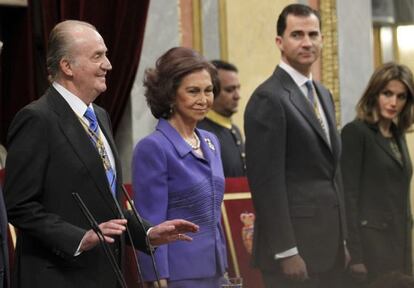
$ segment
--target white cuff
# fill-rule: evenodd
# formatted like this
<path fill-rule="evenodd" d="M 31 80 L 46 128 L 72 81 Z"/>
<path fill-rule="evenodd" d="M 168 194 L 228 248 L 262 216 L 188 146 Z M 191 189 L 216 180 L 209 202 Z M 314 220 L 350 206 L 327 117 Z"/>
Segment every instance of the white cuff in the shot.
<path fill-rule="evenodd" d="M 289 257 L 295 255 L 299 254 L 298 251 L 297 247 L 293 247 L 293 248 L 287 250 L 280 253 L 275 254 L 275 260 L 277 260 Z"/>
<path fill-rule="evenodd" d="M 80 251 L 81 245 L 84 239 L 83 237 L 82 240 L 81 240 L 77 249 L 74 254 L 75 257 L 80 255 L 83 251 Z"/>

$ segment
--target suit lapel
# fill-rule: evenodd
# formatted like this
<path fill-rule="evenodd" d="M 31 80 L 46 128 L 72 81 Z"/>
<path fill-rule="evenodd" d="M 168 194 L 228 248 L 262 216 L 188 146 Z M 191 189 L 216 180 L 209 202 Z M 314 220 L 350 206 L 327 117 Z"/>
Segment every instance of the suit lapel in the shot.
<path fill-rule="evenodd" d="M 96 149 L 92 143 L 79 120 L 68 104 L 66 102 L 54 88 L 50 88 L 50 93 L 48 93 L 48 100 L 55 112 L 59 115 L 58 120 L 63 134 L 65 135 L 68 142 L 75 151 L 81 161 L 89 171 L 93 180 L 98 188 L 101 195 L 106 201 L 108 205 L 113 211 L 115 215 L 118 215 L 115 205 L 115 203 L 109 188 L 108 182 L 102 162 L 102 161 Z"/>
<path fill-rule="evenodd" d="M 191 147 L 187 144 L 177 131 L 166 119 L 160 118 L 156 128 L 156 130 L 163 134 L 173 146 L 180 157 L 183 158 L 188 154 L 192 152 L 192 151 Z"/>
<path fill-rule="evenodd" d="M 305 97 L 302 92 L 287 72 L 286 72 L 281 68 L 277 67 L 275 72 L 276 76 L 280 79 L 280 82 L 289 93 L 290 100 L 293 104 L 315 131 L 322 139 L 325 144 L 330 148 L 326 138 L 325 132 L 324 132 L 318 119 L 312 107 Z"/>
<path fill-rule="evenodd" d="M 162 133 L 170 142 L 174 147 L 180 157 L 183 158 L 188 154 L 192 154 L 192 156 L 201 161 L 210 161 L 211 157 L 211 152 L 215 148 L 212 141 L 203 136 L 199 129 L 196 129 L 196 132 L 200 140 L 200 146 L 204 154 L 204 159 L 195 153 L 192 149 L 184 140 L 176 130 L 171 125 L 167 120 L 161 118 L 158 123 L 156 129 Z"/>
<path fill-rule="evenodd" d="M 315 89 L 319 97 L 320 103 L 325 114 L 328 126 L 329 132 L 330 141 L 331 145 L 330 146 L 334 156 L 339 160 L 339 153 L 340 141 L 339 136 L 337 132 L 335 111 L 336 110 L 332 109 L 333 105 L 331 95 L 324 89 L 320 83 L 314 82 Z"/>
<path fill-rule="evenodd" d="M 397 163 L 399 167 L 402 167 L 401 164 L 396 157 L 391 148 L 389 143 L 384 137 L 381 133 L 376 124 L 372 124 L 371 126 L 370 124 L 370 128 L 374 130 L 374 137 L 375 141 L 382 150 Z M 397 142 L 401 148 L 403 150 L 400 139 L 397 139 Z M 402 150 L 403 161 L 405 156 Z M 408 151 L 404 153 L 408 154 Z"/>

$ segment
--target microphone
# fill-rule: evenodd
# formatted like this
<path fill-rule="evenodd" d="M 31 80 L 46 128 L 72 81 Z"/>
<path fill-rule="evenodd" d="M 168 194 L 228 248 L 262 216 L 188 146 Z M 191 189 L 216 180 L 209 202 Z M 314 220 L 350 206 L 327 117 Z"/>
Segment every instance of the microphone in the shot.
<path fill-rule="evenodd" d="M 105 240 L 104 235 L 99 226 L 97 222 L 85 204 L 81 198 L 78 193 L 72 193 L 72 195 L 85 217 L 88 221 L 91 228 L 96 234 L 98 237 L 99 241 L 103 248 L 107 258 L 108 259 L 113 270 L 116 276 L 118 281 L 122 288 L 128 288 L 125 280 L 118 264 L 108 244 Z"/>
<path fill-rule="evenodd" d="M 132 210 L 134 216 L 140 225 L 144 232 L 145 232 L 145 226 L 141 217 L 136 209 L 134 204 L 127 191 L 124 185 L 121 185 L 122 189 L 121 189 L 124 195 Z M 145 233 L 145 238 L 148 249 L 149 247 L 150 256 L 154 272 L 155 272 L 156 280 L 158 284 L 158 287 L 162 287 L 161 284 L 159 273 L 157 268 L 156 265 L 154 254 L 153 252 L 154 250 L 151 245 L 147 233 Z"/>

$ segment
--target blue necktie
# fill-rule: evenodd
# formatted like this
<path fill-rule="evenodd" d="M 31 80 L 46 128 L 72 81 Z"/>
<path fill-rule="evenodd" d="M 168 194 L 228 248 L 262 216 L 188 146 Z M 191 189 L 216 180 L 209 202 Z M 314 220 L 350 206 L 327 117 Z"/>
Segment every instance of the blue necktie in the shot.
<path fill-rule="evenodd" d="M 116 177 L 113 169 L 111 165 L 102 140 L 98 138 L 100 133 L 97 118 L 95 114 L 92 109 L 88 107 L 84 115 L 84 116 L 89 122 L 89 127 L 93 133 L 89 133 L 90 138 L 94 145 L 97 149 L 103 162 L 107 178 L 111 191 L 114 196 L 116 195 Z M 100 145 L 97 145 L 99 141 Z M 105 164 L 106 161 L 106 166 Z"/>

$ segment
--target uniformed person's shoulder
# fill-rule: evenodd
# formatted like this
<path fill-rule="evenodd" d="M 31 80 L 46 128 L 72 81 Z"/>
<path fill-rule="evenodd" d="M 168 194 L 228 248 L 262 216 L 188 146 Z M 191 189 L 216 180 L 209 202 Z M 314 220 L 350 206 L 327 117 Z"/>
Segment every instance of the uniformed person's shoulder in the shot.
<path fill-rule="evenodd" d="M 201 128 L 197 128 L 197 130 L 202 138 L 204 139 L 207 138 L 213 139 L 214 141 L 218 142 L 218 140 L 217 136 L 213 133 L 209 131 L 205 130 Z"/>
<path fill-rule="evenodd" d="M 241 134 L 239 127 L 235 124 L 232 124 L 232 128 L 231 129 L 232 133 L 237 135 L 240 136 Z"/>
<path fill-rule="evenodd" d="M 207 118 L 205 118 L 199 122 L 198 121 L 197 127 L 201 129 L 213 132 L 218 128 L 220 127 L 219 125 L 215 123 L 211 120 L 206 117 Z"/>

